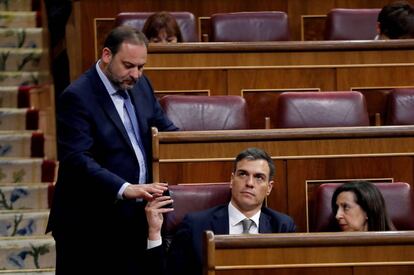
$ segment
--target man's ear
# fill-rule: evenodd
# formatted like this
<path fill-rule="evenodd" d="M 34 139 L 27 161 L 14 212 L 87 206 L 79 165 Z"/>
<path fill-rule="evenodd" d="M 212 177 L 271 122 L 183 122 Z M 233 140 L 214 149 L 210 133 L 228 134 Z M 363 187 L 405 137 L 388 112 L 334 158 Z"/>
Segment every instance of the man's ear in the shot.
<path fill-rule="evenodd" d="M 234 178 L 234 173 L 232 173 L 231 176 L 230 185 L 230 189 L 232 189 L 233 182 Z"/>
<path fill-rule="evenodd" d="M 274 181 L 272 180 L 270 181 L 269 181 L 267 190 L 266 195 L 268 196 L 270 194 L 273 187 Z"/>
<path fill-rule="evenodd" d="M 103 47 L 101 59 L 104 63 L 109 64 L 112 58 L 112 53 L 110 49 L 106 47 L 104 49 Z"/>

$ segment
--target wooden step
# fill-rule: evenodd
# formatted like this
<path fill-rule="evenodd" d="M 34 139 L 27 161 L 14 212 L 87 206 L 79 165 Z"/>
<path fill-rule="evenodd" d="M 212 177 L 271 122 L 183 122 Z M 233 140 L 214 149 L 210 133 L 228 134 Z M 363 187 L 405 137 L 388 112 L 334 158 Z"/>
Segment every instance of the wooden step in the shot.
<path fill-rule="evenodd" d="M 4 72 L 0 71 L 0 86 L 16 86 L 33 85 L 37 85 L 47 83 L 49 83 L 51 79 L 51 75 L 47 72 L 46 71 L 38 72 Z"/>
<path fill-rule="evenodd" d="M 52 237 L 47 236 L 41 237 L 35 237 L 4 237 L 0 238 L 0 269 L 12 270 L 21 269 L 55 268 L 55 243 Z"/>
<path fill-rule="evenodd" d="M 0 48 L 0 71 L 40 71 L 48 69 L 48 60 L 49 58 L 47 50 L 35 48 Z"/>
<path fill-rule="evenodd" d="M 19 108 L 0 108 L 0 130 L 38 130 L 39 120 L 39 114 L 38 110 L 33 109 Z"/>
<path fill-rule="evenodd" d="M 44 157 L 44 138 L 43 133 L 39 132 L 25 131 L 0 131 L 0 157 L 21 157 L 25 158 L 36 157 Z"/>
<path fill-rule="evenodd" d="M 34 28 L 38 26 L 37 17 L 37 12 L 29 11 L 0 11 L 0 27 L 3 28 Z"/>
<path fill-rule="evenodd" d="M 0 210 L 7 210 L 30 209 L 48 209 L 49 206 L 48 201 L 49 187 L 47 183 L 35 185 L 0 186 Z"/>
<path fill-rule="evenodd" d="M 34 269 L 16 270 L 0 270 L 0 275 L 55 275 L 55 270 L 54 268 L 51 268 L 47 269 Z"/>
<path fill-rule="evenodd" d="M 29 11 L 33 10 L 33 0 L 6 0 L 4 1 L 0 1 L 0 10 L 3 11 Z"/>
<path fill-rule="evenodd" d="M 23 158 L 0 158 L 0 184 L 7 183 L 19 183 L 42 182 L 42 169 L 43 159 L 39 158 L 21 159 Z"/>
<path fill-rule="evenodd" d="M 42 236 L 45 234 L 49 213 L 49 210 L 42 211 L 36 210 L 31 211 L 27 210 L 9 210 L 5 211 L 0 211 L 0 237 L 13 236 L 31 236 L 35 235 Z"/>
<path fill-rule="evenodd" d="M 43 48 L 43 37 L 44 33 L 42 28 L 2 28 L 0 31 L 0 47 L 5 48 Z"/>
<path fill-rule="evenodd" d="M 46 85 L 36 85 L 14 86 L 0 86 L 0 108 L 28 108 L 33 107 L 39 110 L 46 110 L 54 105 L 54 90 L 53 85 Z"/>
<path fill-rule="evenodd" d="M 18 106 L 18 101 L 19 87 L 15 86 L 1 86 L 0 89 L 0 108 L 2 107 L 13 108 L 17 108 Z M 24 107 L 28 107 L 30 106 L 26 106 Z"/>

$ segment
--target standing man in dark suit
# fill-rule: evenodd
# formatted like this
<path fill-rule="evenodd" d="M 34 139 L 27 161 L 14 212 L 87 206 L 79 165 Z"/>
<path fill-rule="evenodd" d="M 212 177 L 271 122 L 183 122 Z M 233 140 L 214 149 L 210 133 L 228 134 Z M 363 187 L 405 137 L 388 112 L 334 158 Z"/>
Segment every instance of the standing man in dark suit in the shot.
<path fill-rule="evenodd" d="M 166 184 L 158 183 L 151 183 L 151 127 L 155 126 L 162 131 L 178 130 L 164 114 L 154 95 L 150 82 L 142 73 L 147 59 L 147 38 L 140 32 L 126 26 L 115 28 L 106 38 L 100 60 L 78 79 L 68 86 L 59 99 L 59 106 L 57 115 L 58 149 L 60 166 L 47 231 L 51 231 L 56 241 L 57 262 L 56 267 L 56 274 L 148 274 L 146 256 L 148 229 L 144 208 L 146 202 L 161 195 L 167 188 Z"/>
<path fill-rule="evenodd" d="M 249 148 L 238 155 L 235 160 L 230 185 L 232 196 L 229 204 L 217 206 L 204 211 L 188 214 L 183 220 L 171 244 L 168 257 L 167 273 L 176 275 L 183 274 L 202 275 L 202 237 L 204 231 L 210 230 L 217 234 L 238 234 L 247 233 L 251 234 L 264 233 L 277 233 L 294 232 L 296 227 L 292 219 L 288 216 L 263 206 L 264 199 L 271 193 L 273 185 L 273 178 L 275 171 L 274 163 L 267 153 L 260 149 L 254 148 Z M 146 208 L 150 232 L 158 232 L 149 235 L 150 240 L 159 240 L 159 244 L 162 244 L 160 231 L 163 220 L 161 213 L 166 208 L 161 208 L 169 202 L 167 197 L 159 197 L 148 204 Z M 149 250 L 155 256 L 163 253 L 161 245 Z"/>

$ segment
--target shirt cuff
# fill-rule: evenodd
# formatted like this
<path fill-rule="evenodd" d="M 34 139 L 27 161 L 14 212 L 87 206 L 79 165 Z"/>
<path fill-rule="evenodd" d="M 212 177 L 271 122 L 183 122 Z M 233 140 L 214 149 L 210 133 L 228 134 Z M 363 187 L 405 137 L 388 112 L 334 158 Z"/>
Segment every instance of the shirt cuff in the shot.
<path fill-rule="evenodd" d="M 162 239 L 156 240 L 151 240 L 147 239 L 147 249 L 151 249 L 162 245 Z"/>
<path fill-rule="evenodd" d="M 118 199 L 123 200 L 124 198 L 123 199 L 123 194 L 125 190 L 130 184 L 131 183 L 125 182 L 121 187 L 118 192 L 117 197 Z"/>

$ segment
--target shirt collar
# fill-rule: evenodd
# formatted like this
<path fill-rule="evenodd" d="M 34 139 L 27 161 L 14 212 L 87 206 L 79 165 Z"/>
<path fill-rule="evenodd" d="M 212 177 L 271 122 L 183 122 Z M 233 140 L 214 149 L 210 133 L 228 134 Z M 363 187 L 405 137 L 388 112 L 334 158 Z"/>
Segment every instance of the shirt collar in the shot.
<path fill-rule="evenodd" d="M 241 212 L 230 202 L 228 206 L 229 220 L 230 225 L 233 226 L 237 225 L 239 223 L 247 217 Z M 256 214 L 249 218 L 255 223 L 255 224 L 258 228 L 259 224 L 259 220 L 261 212 L 261 210 L 259 210 Z"/>
<path fill-rule="evenodd" d="M 99 65 L 101 62 L 100 58 L 96 63 L 96 65 L 95 66 L 99 76 L 103 83 L 106 89 L 111 96 L 117 92 L 117 88 L 116 90 L 113 85 L 101 69 Z"/>

